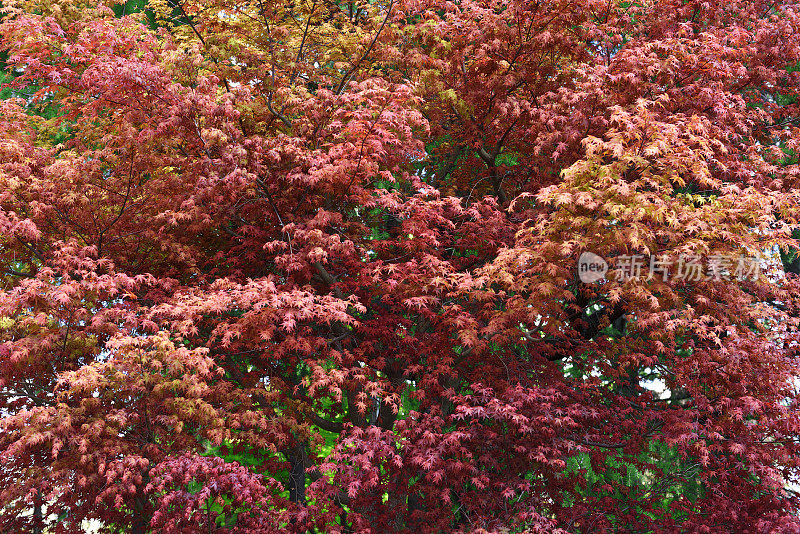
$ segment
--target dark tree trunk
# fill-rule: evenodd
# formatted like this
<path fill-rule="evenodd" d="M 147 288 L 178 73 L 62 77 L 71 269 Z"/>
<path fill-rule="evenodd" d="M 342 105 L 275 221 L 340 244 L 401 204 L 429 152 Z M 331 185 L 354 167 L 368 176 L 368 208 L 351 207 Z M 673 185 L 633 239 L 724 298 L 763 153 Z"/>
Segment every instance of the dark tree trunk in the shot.
<path fill-rule="evenodd" d="M 147 510 L 147 497 L 140 493 L 134 500 L 134 517 L 131 526 L 131 534 L 147 534 L 149 527 L 151 517 Z"/>
<path fill-rule="evenodd" d="M 287 484 L 290 496 L 290 501 L 298 504 L 305 505 L 306 501 L 305 493 L 306 483 L 306 463 L 307 465 L 306 453 L 304 444 L 301 444 L 286 453 L 287 459 L 290 465 L 289 479 Z"/>
<path fill-rule="evenodd" d="M 37 490 L 34 496 L 33 521 L 33 534 L 42 534 L 43 530 L 43 501 L 42 497 L 41 490 Z"/>

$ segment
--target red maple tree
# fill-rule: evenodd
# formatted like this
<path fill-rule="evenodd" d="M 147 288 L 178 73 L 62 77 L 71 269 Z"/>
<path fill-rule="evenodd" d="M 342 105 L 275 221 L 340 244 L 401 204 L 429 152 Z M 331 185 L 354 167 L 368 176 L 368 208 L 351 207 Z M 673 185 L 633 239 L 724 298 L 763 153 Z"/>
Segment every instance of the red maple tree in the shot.
<path fill-rule="evenodd" d="M 105 532 L 221 533 L 322 532 L 798 532 L 798 365 L 798 271 L 800 12 L 790 1 L 442 0 L 147 1 L 17 0 L 6 2 L 0 32 L 10 95 L 0 108 L 0 532 L 81 532 L 84 520 L 97 519 Z M 582 282 L 575 267 L 583 251 L 607 258 L 696 258 L 702 265 L 777 250 L 788 267 L 786 276 L 730 276 L 737 266 L 688 278 L 661 276 L 660 263 L 643 262 L 642 276 Z"/>

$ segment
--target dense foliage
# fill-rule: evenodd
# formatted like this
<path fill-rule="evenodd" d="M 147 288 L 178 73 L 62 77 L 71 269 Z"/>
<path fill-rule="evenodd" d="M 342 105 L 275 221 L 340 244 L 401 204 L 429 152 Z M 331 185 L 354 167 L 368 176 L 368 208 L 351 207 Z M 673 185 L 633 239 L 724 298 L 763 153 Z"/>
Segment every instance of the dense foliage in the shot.
<path fill-rule="evenodd" d="M 800 226 L 800 108 L 800 6 L 785 0 L 369 0 L 153 0 L 122 3 L 75 0 L 9 0 L 0 26 L 6 80 L 0 117 L 0 533 L 81 532 L 84 520 L 97 519 L 108 533 L 437 532 L 800 532 L 796 482 L 800 460 L 797 376 L 800 307 L 796 231 Z M 590 284 L 578 278 L 578 255 L 720 259 L 780 249 L 787 275 L 666 277 L 645 260 L 642 277 L 611 276 Z"/>

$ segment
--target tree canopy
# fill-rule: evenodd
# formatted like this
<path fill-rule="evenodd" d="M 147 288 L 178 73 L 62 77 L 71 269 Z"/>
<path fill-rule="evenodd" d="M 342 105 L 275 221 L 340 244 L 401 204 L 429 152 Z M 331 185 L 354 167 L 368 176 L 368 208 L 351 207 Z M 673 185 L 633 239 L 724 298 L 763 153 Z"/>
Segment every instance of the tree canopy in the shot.
<path fill-rule="evenodd" d="M 0 34 L 6 85 L 0 101 L 0 533 L 77 533 L 92 518 L 108 533 L 404 533 L 799 532 L 800 417 L 798 413 L 800 180 L 800 5 L 786 0 L 366 0 L 99 0 L 4 0 Z M 578 263 L 587 257 L 616 264 L 603 277 L 586 281 Z M 779 256 L 787 272 L 768 272 L 756 258 L 765 250 Z"/>

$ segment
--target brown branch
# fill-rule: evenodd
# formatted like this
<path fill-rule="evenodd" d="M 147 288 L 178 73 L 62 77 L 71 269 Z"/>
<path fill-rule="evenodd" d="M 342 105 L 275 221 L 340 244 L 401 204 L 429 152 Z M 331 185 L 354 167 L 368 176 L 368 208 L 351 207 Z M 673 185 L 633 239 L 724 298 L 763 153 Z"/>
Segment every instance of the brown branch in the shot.
<path fill-rule="evenodd" d="M 338 280 L 331 274 L 327 270 L 321 262 L 314 262 L 313 266 L 320 277 L 328 286 L 330 286 L 336 296 L 341 299 L 345 298 L 343 294 L 339 288 L 334 286 Z"/>
<path fill-rule="evenodd" d="M 391 1 L 387 9 L 386 15 L 383 20 L 382 23 L 368 47 L 364 53 L 343 76 L 335 91 L 337 95 L 341 94 L 345 85 L 351 76 L 373 49 L 389 18 L 394 4 L 394 0 Z"/>
<path fill-rule="evenodd" d="M 312 16 L 315 10 L 317 4 L 317 0 L 314 0 L 310 11 L 307 18 L 306 24 L 301 42 L 299 46 L 292 73 L 290 77 L 290 86 L 294 83 L 298 73 L 298 65 L 302 57 L 302 53 L 308 34 Z"/>
<path fill-rule="evenodd" d="M 338 434 L 342 432 L 343 428 L 343 423 L 339 422 L 332 421 L 328 421 L 312 411 L 310 413 L 310 418 L 312 423 L 322 429 L 330 432 Z"/>
<path fill-rule="evenodd" d="M 13 269 L 6 269 L 2 271 L 4 272 L 2 273 L 12 276 L 28 278 L 34 278 L 35 276 L 34 274 L 17 271 Z"/>

